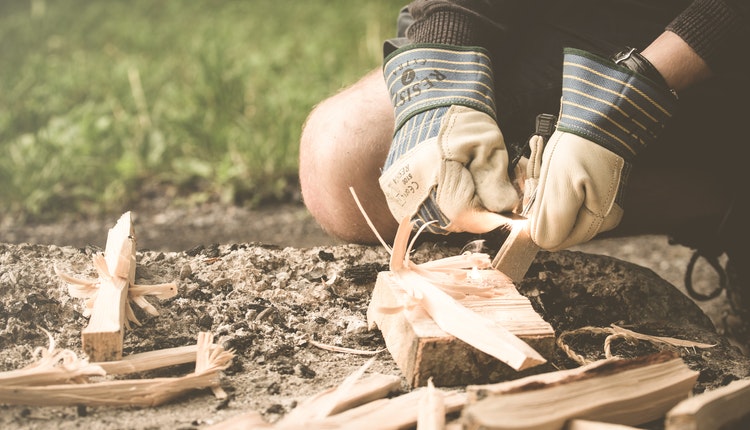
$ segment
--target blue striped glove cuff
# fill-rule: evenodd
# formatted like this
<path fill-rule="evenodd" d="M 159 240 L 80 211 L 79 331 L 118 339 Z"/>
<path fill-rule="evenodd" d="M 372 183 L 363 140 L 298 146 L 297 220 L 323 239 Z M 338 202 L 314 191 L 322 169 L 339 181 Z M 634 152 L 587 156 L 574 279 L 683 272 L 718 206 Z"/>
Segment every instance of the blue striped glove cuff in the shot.
<path fill-rule="evenodd" d="M 676 100 L 667 88 L 661 88 L 650 80 L 624 67 L 585 51 L 570 48 L 566 48 L 564 57 L 562 98 L 560 115 L 557 129 L 589 139 L 617 154 L 627 161 L 632 161 L 634 157 L 657 138 L 671 117 L 676 105 Z"/>
<path fill-rule="evenodd" d="M 401 128 L 413 115 L 440 107 L 459 105 L 469 107 L 485 113 L 496 119 L 491 61 L 485 49 L 474 47 L 462 47 L 443 45 L 421 44 L 413 44 L 393 52 L 384 61 L 384 75 L 396 118 L 396 130 Z"/>

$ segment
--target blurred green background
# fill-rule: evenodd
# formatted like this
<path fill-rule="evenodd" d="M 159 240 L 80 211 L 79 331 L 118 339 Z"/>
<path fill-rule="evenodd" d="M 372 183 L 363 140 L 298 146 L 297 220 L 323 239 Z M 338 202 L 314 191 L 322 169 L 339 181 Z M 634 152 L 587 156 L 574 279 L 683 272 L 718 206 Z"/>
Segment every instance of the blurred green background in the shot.
<path fill-rule="evenodd" d="M 297 187 L 298 142 L 303 122 L 314 105 L 380 64 L 383 40 L 395 34 L 397 12 L 406 1 L 356 0 L 131 0 L 1 0 L 0 9 L 0 218 L 28 221 L 46 221 L 65 213 L 93 215 L 122 210 L 147 193 L 170 193 L 178 203 L 195 204 L 210 200 L 251 206 L 291 199 Z"/>

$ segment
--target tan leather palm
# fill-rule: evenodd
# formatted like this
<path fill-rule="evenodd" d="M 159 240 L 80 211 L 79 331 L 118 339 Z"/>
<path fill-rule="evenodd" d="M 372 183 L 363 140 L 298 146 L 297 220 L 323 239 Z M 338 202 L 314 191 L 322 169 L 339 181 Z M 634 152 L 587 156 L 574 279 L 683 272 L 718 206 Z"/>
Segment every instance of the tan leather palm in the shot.
<path fill-rule="evenodd" d="M 450 221 L 444 230 L 456 232 L 484 233 L 506 223 L 509 219 L 495 212 L 509 211 L 517 204 L 519 197 L 507 174 L 508 158 L 503 136 L 496 123 L 489 115 L 467 107 L 452 106 L 443 119 L 438 135 L 434 138 L 423 142 L 402 156 L 382 174 L 379 180 L 393 214 L 398 220 L 414 215 L 433 187 L 435 187 L 438 206 Z"/>
<path fill-rule="evenodd" d="M 553 251 L 567 248 L 590 240 L 599 233 L 615 228 L 622 219 L 623 210 L 616 202 L 617 195 L 625 162 L 621 157 L 593 142 L 573 134 L 557 131 L 551 137 L 544 151 L 539 183 L 530 221 L 530 233 L 534 242 L 542 248 Z"/>

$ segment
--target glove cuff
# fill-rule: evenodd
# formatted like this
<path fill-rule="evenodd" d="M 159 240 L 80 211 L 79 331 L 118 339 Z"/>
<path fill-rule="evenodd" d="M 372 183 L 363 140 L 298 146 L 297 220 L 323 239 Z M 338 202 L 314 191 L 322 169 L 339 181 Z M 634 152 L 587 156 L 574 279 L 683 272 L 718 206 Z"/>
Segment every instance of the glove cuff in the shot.
<path fill-rule="evenodd" d="M 672 116 L 676 106 L 676 99 L 668 90 L 628 68 L 582 50 L 566 48 L 563 69 L 563 86 L 560 116 L 557 129 L 584 137 L 604 147 L 630 161 L 645 148 L 657 139 Z"/>
<path fill-rule="evenodd" d="M 413 44 L 395 51 L 384 60 L 384 76 L 394 110 L 397 130 L 401 128 L 405 122 L 417 114 L 440 107 L 459 105 L 475 109 L 496 118 L 494 99 L 494 84 L 491 60 L 486 50 L 479 47 L 463 47 L 447 45 L 423 44 Z"/>

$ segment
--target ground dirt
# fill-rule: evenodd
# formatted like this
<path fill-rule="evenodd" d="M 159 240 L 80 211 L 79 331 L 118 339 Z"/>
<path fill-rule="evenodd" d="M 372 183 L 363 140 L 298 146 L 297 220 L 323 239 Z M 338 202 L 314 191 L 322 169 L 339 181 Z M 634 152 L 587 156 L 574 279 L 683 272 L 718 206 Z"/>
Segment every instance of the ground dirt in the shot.
<path fill-rule="evenodd" d="M 132 209 L 138 246 L 136 283 L 178 282 L 179 295 L 163 301 L 151 300 L 161 315 L 151 316 L 134 307 L 143 325 L 125 333 L 125 355 L 194 343 L 200 331 L 211 331 L 222 345 L 235 351 L 234 363 L 222 374 L 221 384 L 229 394 L 229 400 L 216 400 L 209 390 L 198 390 L 160 407 L 60 407 L 0 406 L 0 428 L 100 428 L 105 429 L 204 428 L 247 411 L 258 411 L 268 423 L 277 421 L 307 397 L 334 385 L 363 364 L 368 357 L 333 352 L 316 347 L 312 341 L 362 350 L 376 350 L 385 346 L 378 330 L 368 331 L 365 313 L 376 274 L 387 269 L 388 253 L 380 247 L 343 244 L 324 234 L 301 204 L 278 205 L 259 210 L 210 204 L 198 206 L 171 206 L 167 204 L 149 204 Z M 558 333 L 591 324 L 627 323 L 651 332 L 718 344 L 712 351 L 680 351 L 687 363 L 702 373 L 695 392 L 714 388 L 747 375 L 750 366 L 744 355 L 723 336 L 725 321 L 732 316 L 723 296 L 697 306 L 684 295 L 683 275 L 691 250 L 668 244 L 666 236 L 644 236 L 635 238 L 599 240 L 561 253 L 541 253 L 519 290 L 528 297 Z M 43 329 L 50 331 L 59 346 L 81 354 L 80 330 L 87 324 L 79 299 L 71 298 L 64 283 L 55 275 L 55 268 L 80 277 L 96 277 L 91 258 L 104 246 L 108 229 L 114 225 L 119 213 L 92 220 L 65 218 L 54 224 L 18 225 L 6 221 L 0 237 L 0 371 L 22 368 L 32 360 L 32 348 L 48 344 Z M 421 244 L 413 259 L 424 261 L 461 252 L 448 244 L 429 242 Z M 381 353 L 370 371 L 397 375 L 401 373 L 387 352 Z M 710 289 L 716 281 L 712 273 L 699 266 L 695 278 L 696 289 Z M 143 376 L 180 376 L 192 370 L 184 365 Z M 595 355 L 601 339 L 577 345 Z M 561 353 L 549 359 L 561 367 L 571 367 L 571 363 Z M 647 428 L 660 428 L 657 422 Z"/>

